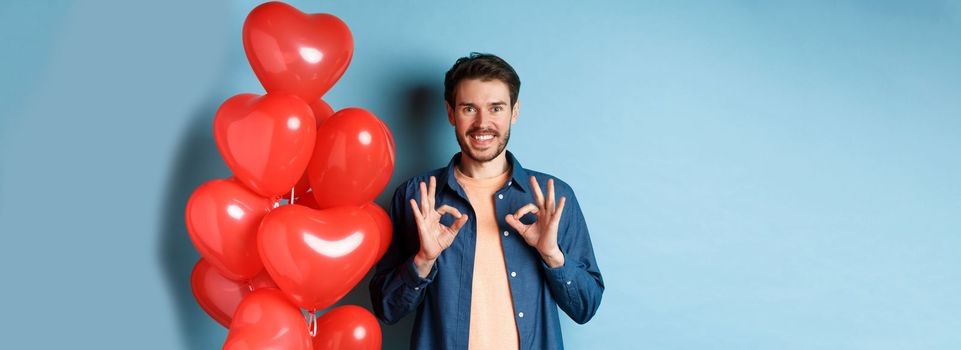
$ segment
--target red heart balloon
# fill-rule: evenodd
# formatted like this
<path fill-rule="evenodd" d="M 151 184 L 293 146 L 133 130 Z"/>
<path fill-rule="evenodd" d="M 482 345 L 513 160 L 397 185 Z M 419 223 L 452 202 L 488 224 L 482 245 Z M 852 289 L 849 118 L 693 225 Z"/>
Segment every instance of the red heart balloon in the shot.
<path fill-rule="evenodd" d="M 316 138 L 316 123 L 311 109 L 304 101 L 292 95 L 280 94 L 269 94 L 262 96 L 251 94 L 239 94 L 225 101 L 217 111 L 214 123 L 215 140 L 219 150 L 228 166 L 239 180 L 254 191 L 265 197 L 273 197 L 287 194 L 303 174 L 310 159 Z"/>
<path fill-rule="evenodd" d="M 243 299 L 238 307 L 231 323 L 229 332 L 223 350 L 252 350 L 265 349 L 308 350 L 312 349 L 312 340 L 308 332 L 307 325 L 301 311 L 289 302 L 279 290 L 271 288 L 265 288 L 253 292 Z"/>
<path fill-rule="evenodd" d="M 382 335 L 378 320 L 367 310 L 361 307 L 353 305 L 345 305 L 333 309 L 317 318 L 317 332 L 313 340 L 314 350 L 381 350 Z"/>
<path fill-rule="evenodd" d="M 362 208 L 373 220 L 377 227 L 378 234 L 380 241 L 376 260 L 380 260 L 388 248 L 392 240 L 392 222 L 385 210 L 375 203 L 371 202 L 362 206 Z M 313 196 L 309 195 L 300 198 L 295 201 L 296 204 L 308 207 L 314 209 L 320 209 L 317 205 L 316 200 Z"/>
<path fill-rule="evenodd" d="M 280 92 L 294 94 L 309 102 L 319 98 L 331 88 L 347 69 L 353 55 L 353 42 L 351 32 L 345 23 L 335 16 L 328 14 L 306 14 L 287 4 L 279 2 L 269 2 L 256 7 L 248 14 L 243 27 L 243 43 L 247 58 L 257 77 L 268 92 Z"/>
<path fill-rule="evenodd" d="M 312 103 L 310 105 L 315 117 L 317 128 L 319 129 L 322 124 L 331 116 L 335 113 L 333 109 L 325 101 L 321 99 L 317 99 Z"/>
<path fill-rule="evenodd" d="M 229 327 L 233 315 L 237 307 L 243 298 L 254 290 L 262 288 L 277 288 L 267 273 L 263 271 L 251 280 L 242 282 L 231 280 L 221 274 L 204 260 L 200 258 L 192 271 L 190 280 L 192 292 L 201 308 L 216 321 L 225 327 Z"/>
<path fill-rule="evenodd" d="M 327 103 L 320 98 L 310 105 L 314 115 L 317 127 L 318 130 L 322 123 L 335 113 Z M 295 199 L 299 199 L 303 197 L 310 197 L 309 195 L 305 196 L 309 187 L 309 178 L 306 169 L 295 187 L 294 196 Z M 286 194 L 285 197 L 289 198 L 290 194 Z"/>
<path fill-rule="evenodd" d="M 392 223 L 390 218 L 386 211 L 378 205 L 374 203 L 368 203 L 362 207 L 369 216 L 373 219 L 377 226 L 380 239 L 380 243 L 376 260 L 380 260 L 390 245 L 392 238 Z"/>
<path fill-rule="evenodd" d="M 293 195 L 295 199 L 301 199 L 299 198 L 309 197 L 308 192 L 309 188 L 309 178 L 306 170 L 305 170 L 300 180 L 296 183 L 294 187 L 294 191 Z M 283 196 L 289 200 L 291 196 L 291 193 L 288 193 Z"/>
<path fill-rule="evenodd" d="M 348 205 L 359 206 L 372 201 L 383 191 L 390 179 L 395 163 L 395 150 L 392 136 L 386 125 L 370 112 L 360 108 L 347 108 L 333 114 L 318 130 L 316 143 L 308 169 L 313 194 L 320 208 L 328 208 Z"/>
<path fill-rule="evenodd" d="M 294 202 L 294 204 L 305 206 L 312 209 L 320 209 L 314 197 L 311 192 L 307 192 L 304 196 L 298 197 Z"/>
<path fill-rule="evenodd" d="M 273 206 L 273 202 L 251 191 L 233 179 L 217 179 L 203 184 L 193 192 L 187 204 L 185 216 L 188 232 L 193 243 L 203 258 L 227 278 L 241 281 L 250 279 L 263 270 L 263 266 L 259 257 L 256 238 L 260 222 Z"/>
<path fill-rule="evenodd" d="M 323 210 L 316 210 L 295 204 L 283 206 L 274 210 L 263 219 L 258 236 L 259 249 L 266 268 L 272 278 L 293 303 L 309 310 L 316 310 L 328 307 L 348 293 L 366 274 L 374 263 L 379 245 L 379 239 L 376 226 L 368 214 L 358 207 L 342 207 Z"/>

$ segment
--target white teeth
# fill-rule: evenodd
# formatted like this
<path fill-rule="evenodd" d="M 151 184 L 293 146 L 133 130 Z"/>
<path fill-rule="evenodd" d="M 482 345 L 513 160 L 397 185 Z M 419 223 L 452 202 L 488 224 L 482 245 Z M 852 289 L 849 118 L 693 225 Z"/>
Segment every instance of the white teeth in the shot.
<path fill-rule="evenodd" d="M 493 135 L 476 135 L 472 137 L 474 138 L 474 139 L 482 141 L 485 141 L 493 139 Z"/>

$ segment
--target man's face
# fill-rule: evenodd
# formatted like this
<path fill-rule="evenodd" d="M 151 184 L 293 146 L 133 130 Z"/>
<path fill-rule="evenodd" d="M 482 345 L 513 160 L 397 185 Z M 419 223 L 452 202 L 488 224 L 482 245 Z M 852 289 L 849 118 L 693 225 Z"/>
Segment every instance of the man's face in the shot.
<path fill-rule="evenodd" d="M 454 126 L 456 137 L 463 154 L 481 163 L 490 161 L 502 154 L 509 140 L 511 125 L 516 122 L 519 108 L 519 102 L 512 108 L 510 104 L 510 92 L 507 84 L 499 80 L 483 81 L 479 79 L 465 79 L 458 83 L 454 91 L 455 101 L 454 107 L 448 104 L 447 110 L 450 123 Z"/>

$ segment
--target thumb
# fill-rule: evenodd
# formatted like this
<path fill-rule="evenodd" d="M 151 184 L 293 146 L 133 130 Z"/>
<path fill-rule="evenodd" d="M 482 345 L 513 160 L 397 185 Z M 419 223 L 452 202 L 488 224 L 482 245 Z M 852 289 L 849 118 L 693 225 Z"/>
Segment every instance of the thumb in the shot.
<path fill-rule="evenodd" d="M 518 232 L 522 234 L 527 231 L 527 226 L 512 214 L 506 214 L 505 220 L 508 224 Z"/>
<path fill-rule="evenodd" d="M 455 236 L 463 226 L 468 220 L 468 215 L 464 214 L 458 218 L 454 221 L 450 228 L 453 232 Z"/>

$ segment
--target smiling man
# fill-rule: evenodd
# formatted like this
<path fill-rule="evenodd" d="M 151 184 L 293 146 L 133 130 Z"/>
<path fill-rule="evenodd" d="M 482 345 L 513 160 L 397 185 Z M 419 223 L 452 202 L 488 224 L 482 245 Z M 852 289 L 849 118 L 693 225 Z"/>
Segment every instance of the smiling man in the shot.
<path fill-rule="evenodd" d="M 592 318 L 600 304 L 604 286 L 595 258 L 585 219 L 570 186 L 551 175 L 523 168 L 515 156 L 506 150 L 512 125 L 518 121 L 520 80 L 513 67 L 495 55 L 473 53 L 468 57 L 459 58 L 445 76 L 445 96 L 448 118 L 461 149 L 446 166 L 410 179 L 396 189 L 389 211 L 394 227 L 394 236 L 390 248 L 378 264 L 370 286 L 373 308 L 380 319 L 391 325 L 412 311 L 417 311 L 411 342 L 411 349 L 563 349 L 558 307 L 577 323 L 584 324 Z"/>

